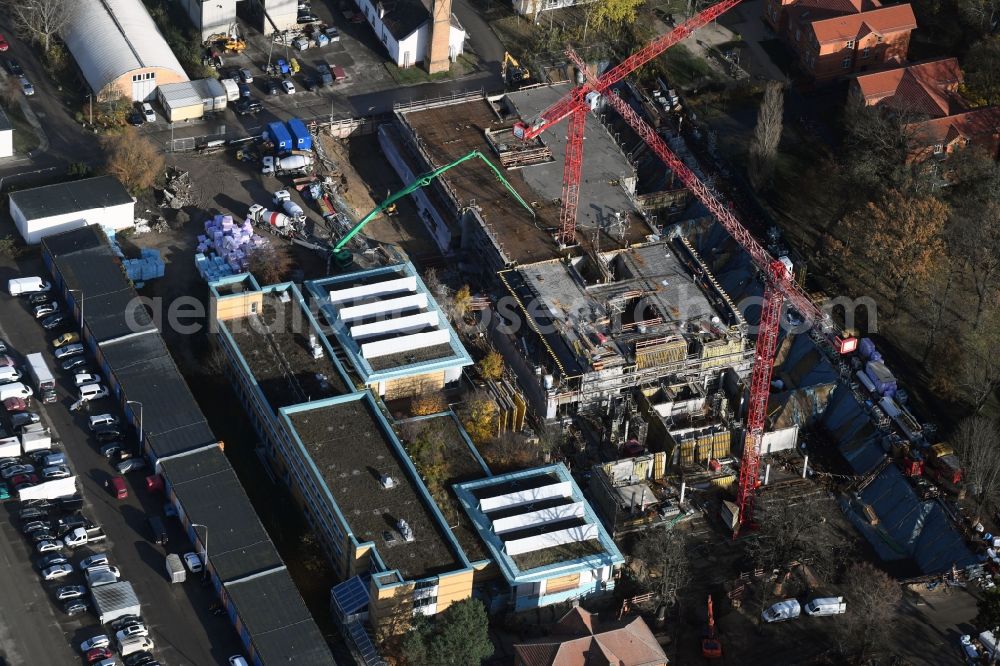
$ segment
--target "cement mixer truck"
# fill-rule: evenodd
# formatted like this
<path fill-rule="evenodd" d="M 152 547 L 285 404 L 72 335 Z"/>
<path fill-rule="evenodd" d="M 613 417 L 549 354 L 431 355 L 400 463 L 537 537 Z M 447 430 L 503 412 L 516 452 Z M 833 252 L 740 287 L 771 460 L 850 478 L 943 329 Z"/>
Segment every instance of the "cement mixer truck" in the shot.
<path fill-rule="evenodd" d="M 311 171 L 313 164 L 313 158 L 309 155 L 296 154 L 283 157 L 264 156 L 262 160 L 262 174 L 267 175 L 281 176 L 294 174 L 301 175 L 305 175 Z"/>
<path fill-rule="evenodd" d="M 273 194 L 273 202 L 277 207 L 281 207 L 286 215 L 291 218 L 299 225 L 305 221 L 305 214 L 302 208 L 291 199 L 288 190 L 279 190 Z"/>
<path fill-rule="evenodd" d="M 249 217 L 252 223 L 257 226 L 266 228 L 268 232 L 277 235 L 284 237 L 290 237 L 296 233 L 298 229 L 296 221 L 288 216 L 284 213 L 268 210 L 263 205 L 255 204 L 249 208 Z"/>

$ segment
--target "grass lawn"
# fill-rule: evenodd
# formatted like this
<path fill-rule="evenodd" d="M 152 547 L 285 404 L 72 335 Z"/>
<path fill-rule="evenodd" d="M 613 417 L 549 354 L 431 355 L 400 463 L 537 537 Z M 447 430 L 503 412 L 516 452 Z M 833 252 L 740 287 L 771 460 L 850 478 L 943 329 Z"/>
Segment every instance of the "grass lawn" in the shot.
<path fill-rule="evenodd" d="M 462 54 L 452 63 L 449 72 L 442 72 L 431 75 L 420 65 L 404 68 L 400 68 L 390 62 L 385 63 L 386 69 L 397 85 L 405 86 L 444 80 L 456 79 L 481 70 L 480 61 L 477 56 L 470 54 Z"/>
<path fill-rule="evenodd" d="M 13 131 L 12 135 L 14 152 L 18 155 L 25 155 L 39 146 L 39 140 L 33 127 L 27 122 L 19 105 L 15 103 L 9 106 L 6 110 L 9 119 L 13 127 Z"/>

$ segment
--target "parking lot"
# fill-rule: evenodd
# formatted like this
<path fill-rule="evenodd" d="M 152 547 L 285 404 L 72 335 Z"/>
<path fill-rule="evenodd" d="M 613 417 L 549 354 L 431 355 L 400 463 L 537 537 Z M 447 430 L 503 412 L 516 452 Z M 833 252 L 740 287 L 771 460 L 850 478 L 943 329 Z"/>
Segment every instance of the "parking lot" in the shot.
<path fill-rule="evenodd" d="M 0 297 L 0 334 L 18 362 L 28 353 L 42 352 L 57 379 L 58 402 L 46 406 L 33 399 L 30 410 L 38 412 L 67 456 L 85 502 L 82 512 L 108 534 L 107 541 L 66 552 L 71 564 L 96 551 L 110 554 L 110 562 L 121 570 L 121 579 L 132 583 L 142 608 L 142 614 L 155 644 L 154 655 L 162 664 L 199 666 L 226 663 L 228 656 L 242 653 L 238 639 L 226 616 L 214 616 L 209 608 L 216 602 L 211 588 L 202 585 L 198 575 L 188 574 L 187 582 L 172 584 L 167 580 L 164 560 L 166 552 L 183 554 L 192 550 L 177 521 L 164 515 L 164 498 L 145 489 L 146 470 L 124 474 L 129 498 L 116 500 L 103 484 L 116 473 L 88 434 L 87 415 L 117 411 L 114 399 L 101 399 L 75 413 L 67 408 L 78 398 L 69 373 L 62 372 L 52 355 L 51 339 L 72 327 L 46 334 L 32 316 L 25 299 L 15 299 L 5 294 Z M 0 664 L 61 664 L 84 663 L 78 649 L 80 641 L 104 632 L 91 612 L 67 617 L 53 595 L 56 587 L 84 583 L 79 570 L 59 580 L 43 582 L 34 564 L 37 559 L 28 540 L 21 534 L 18 501 L 9 499 L 1 526 L 0 565 L 5 571 L 5 601 L 0 606 Z M 0 261 L 0 284 L 6 285 L 8 279 L 22 275 L 48 275 L 38 258 L 15 263 L 9 260 Z M 167 527 L 169 540 L 165 547 L 153 544 L 146 521 L 149 515 L 160 515 Z"/>

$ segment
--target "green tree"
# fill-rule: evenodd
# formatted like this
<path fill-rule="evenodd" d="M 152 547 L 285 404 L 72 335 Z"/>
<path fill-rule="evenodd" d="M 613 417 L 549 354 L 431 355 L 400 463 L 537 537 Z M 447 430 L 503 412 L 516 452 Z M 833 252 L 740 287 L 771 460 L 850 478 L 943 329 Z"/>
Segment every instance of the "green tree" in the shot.
<path fill-rule="evenodd" d="M 488 619 L 485 608 L 481 602 L 475 599 L 467 599 L 452 604 L 442 613 L 431 619 L 422 616 L 416 617 L 412 629 L 403 638 L 401 648 L 403 657 L 410 666 L 475 666 L 491 656 L 495 652 L 488 633 Z"/>
<path fill-rule="evenodd" d="M 105 152 L 105 172 L 116 177 L 133 195 L 137 195 L 152 187 L 164 169 L 164 157 L 150 140 L 138 134 L 135 128 L 129 127 L 104 135 L 101 140 L 101 145 Z"/>
<path fill-rule="evenodd" d="M 631 24 L 636 21 L 637 10 L 644 4 L 645 0 L 599 0 L 592 4 L 590 9 L 587 13 L 586 21 L 588 25 L 592 23 L 598 30 L 609 28 L 616 30 L 622 25 Z M 586 41 L 586 27 L 584 33 L 584 41 Z"/>
<path fill-rule="evenodd" d="M 460 413 L 462 423 L 473 442 L 481 445 L 487 442 L 497 434 L 497 427 L 498 409 L 495 401 L 484 391 L 477 391 L 469 396 L 461 408 Z"/>
<path fill-rule="evenodd" d="M 991 105 L 1000 104 L 1000 35 L 994 35 L 985 38 L 975 43 L 970 47 L 964 67 L 966 88 L 974 100 Z"/>

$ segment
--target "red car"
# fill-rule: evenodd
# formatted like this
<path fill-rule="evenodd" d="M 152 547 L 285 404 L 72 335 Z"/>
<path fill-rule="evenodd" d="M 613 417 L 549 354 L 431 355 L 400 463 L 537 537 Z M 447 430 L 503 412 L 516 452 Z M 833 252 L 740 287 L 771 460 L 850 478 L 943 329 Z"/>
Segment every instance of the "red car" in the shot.
<path fill-rule="evenodd" d="M 5 38 L 1 35 L 0 36 L 0 52 L 5 52 L 9 49 L 9 45 Z"/>
<path fill-rule="evenodd" d="M 21 412 L 26 410 L 30 406 L 26 399 L 18 397 L 12 397 L 3 401 L 3 408 L 9 413 Z"/>
<path fill-rule="evenodd" d="M 113 653 L 108 647 L 98 647 L 90 650 L 86 653 L 86 660 L 89 665 L 99 661 L 113 657 Z"/>
<path fill-rule="evenodd" d="M 38 482 L 38 477 L 34 474 L 21 474 L 15 476 L 10 480 L 10 484 L 14 486 L 19 485 L 23 483 L 30 483 L 34 484 Z"/>

